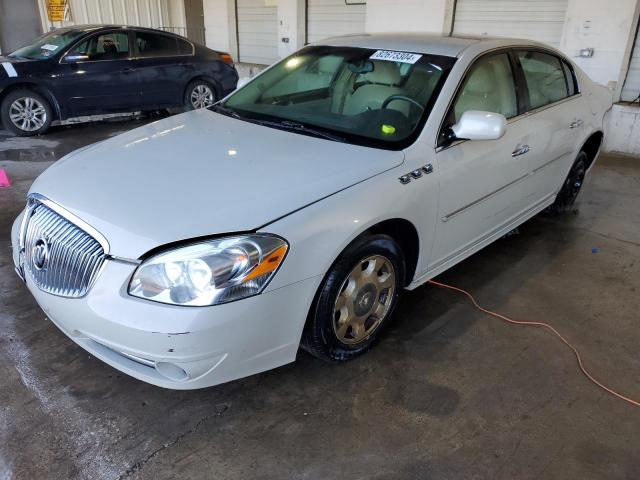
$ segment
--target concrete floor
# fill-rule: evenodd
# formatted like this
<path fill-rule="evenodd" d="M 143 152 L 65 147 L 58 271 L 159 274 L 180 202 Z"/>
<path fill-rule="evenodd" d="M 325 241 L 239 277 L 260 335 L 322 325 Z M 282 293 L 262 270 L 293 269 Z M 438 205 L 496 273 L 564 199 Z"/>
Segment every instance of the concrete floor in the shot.
<path fill-rule="evenodd" d="M 9 247 L 9 226 L 24 204 L 25 193 L 36 175 L 66 152 L 142 123 L 130 121 L 60 128 L 40 139 L 12 139 L 0 132 L 0 168 L 6 168 L 16 183 L 0 192 L 0 479 L 120 478 L 311 479 L 539 479 L 640 479 L 640 411 L 604 393 L 579 374 L 574 357 L 558 340 L 539 330 L 507 326 L 472 309 L 461 296 L 427 285 L 404 296 L 392 327 L 374 351 L 346 365 L 327 365 L 301 352 L 295 364 L 207 390 L 182 392 L 163 390 L 129 378 L 88 355 L 50 324 L 13 272 Z M 441 276 L 442 280 L 472 290 L 482 304 L 516 318 L 549 321 L 578 346 L 593 373 L 621 391 L 640 399 L 640 314 L 640 160 L 607 157 L 594 169 L 577 204 L 578 212 L 556 219 L 537 217 L 520 228 L 520 234 L 503 239 Z"/>

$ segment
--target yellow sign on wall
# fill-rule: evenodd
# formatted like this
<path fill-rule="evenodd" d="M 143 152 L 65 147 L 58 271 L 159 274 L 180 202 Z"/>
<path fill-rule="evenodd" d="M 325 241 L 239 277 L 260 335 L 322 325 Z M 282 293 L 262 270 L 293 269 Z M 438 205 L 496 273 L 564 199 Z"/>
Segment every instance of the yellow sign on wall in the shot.
<path fill-rule="evenodd" d="M 48 17 L 51 22 L 61 21 L 65 20 L 66 11 L 68 2 L 68 0 L 46 0 L 47 10 Z"/>

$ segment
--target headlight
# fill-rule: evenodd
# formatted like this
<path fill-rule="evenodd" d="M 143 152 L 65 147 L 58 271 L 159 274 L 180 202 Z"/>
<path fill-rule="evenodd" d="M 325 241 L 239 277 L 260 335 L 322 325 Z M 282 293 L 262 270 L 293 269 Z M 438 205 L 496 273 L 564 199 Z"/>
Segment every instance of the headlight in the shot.
<path fill-rule="evenodd" d="M 136 270 L 130 283 L 128 291 L 130 295 L 149 300 L 168 304 L 194 306 L 206 306 L 224 303 L 259 294 L 266 286 L 282 262 L 288 249 L 288 244 L 282 239 L 276 236 L 255 234 L 222 238 L 199 242 L 167 251 L 151 257 L 143 262 Z"/>

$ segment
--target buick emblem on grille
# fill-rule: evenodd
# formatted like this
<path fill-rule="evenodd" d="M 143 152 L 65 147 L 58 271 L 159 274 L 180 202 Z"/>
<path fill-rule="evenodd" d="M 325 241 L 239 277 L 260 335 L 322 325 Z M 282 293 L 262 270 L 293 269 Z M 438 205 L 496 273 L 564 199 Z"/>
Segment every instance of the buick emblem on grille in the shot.
<path fill-rule="evenodd" d="M 32 262 L 35 269 L 39 271 L 46 269 L 47 264 L 49 259 L 49 244 L 45 238 L 39 238 L 34 245 L 32 257 Z"/>

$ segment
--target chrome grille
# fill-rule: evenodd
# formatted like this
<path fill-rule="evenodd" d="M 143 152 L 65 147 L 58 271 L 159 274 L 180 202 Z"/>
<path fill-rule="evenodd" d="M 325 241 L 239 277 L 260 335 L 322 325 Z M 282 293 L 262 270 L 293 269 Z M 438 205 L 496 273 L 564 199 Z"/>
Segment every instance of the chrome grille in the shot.
<path fill-rule="evenodd" d="M 96 279 L 105 260 L 106 254 L 101 243 L 85 231 L 52 209 L 38 201 L 33 201 L 27 211 L 23 233 L 24 267 L 29 273 L 35 284 L 43 291 L 63 297 L 76 298 L 86 295 Z"/>

